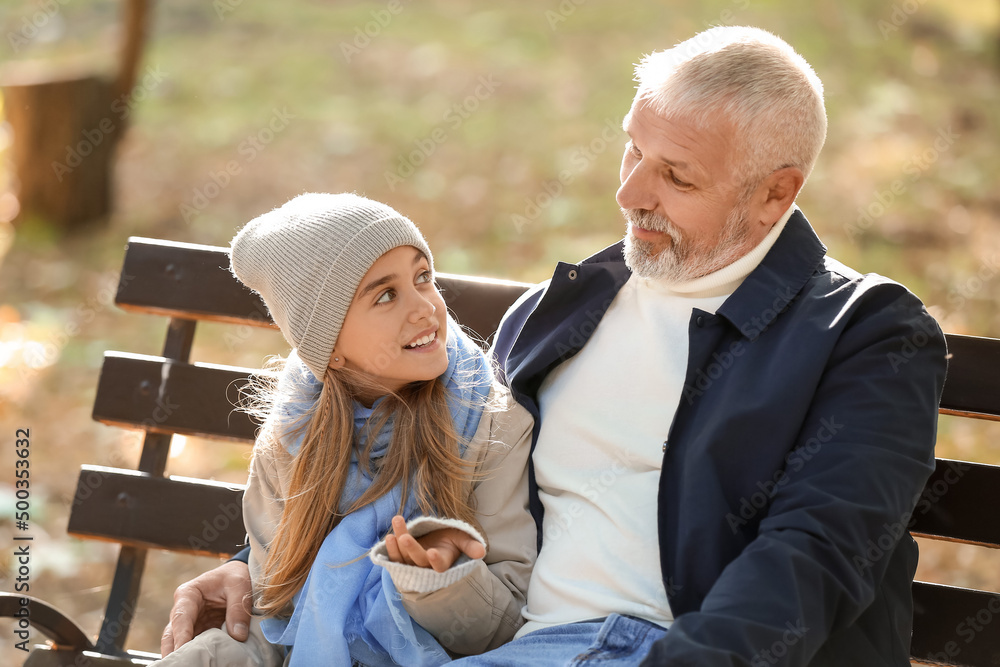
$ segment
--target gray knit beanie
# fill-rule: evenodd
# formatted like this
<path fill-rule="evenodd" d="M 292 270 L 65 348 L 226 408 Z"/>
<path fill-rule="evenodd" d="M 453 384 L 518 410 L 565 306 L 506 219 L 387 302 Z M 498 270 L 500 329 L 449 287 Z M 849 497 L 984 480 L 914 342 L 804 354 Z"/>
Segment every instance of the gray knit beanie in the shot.
<path fill-rule="evenodd" d="M 284 336 L 316 378 L 323 379 L 347 312 L 361 281 L 373 263 L 388 251 L 401 246 L 413 246 L 422 251 L 433 269 L 432 255 L 421 233 L 411 221 L 388 206 L 351 193 L 333 194 L 310 193 L 297 196 L 282 206 L 258 217 L 246 224 L 232 240 L 230 253 L 232 272 L 244 284 L 260 294 Z"/>

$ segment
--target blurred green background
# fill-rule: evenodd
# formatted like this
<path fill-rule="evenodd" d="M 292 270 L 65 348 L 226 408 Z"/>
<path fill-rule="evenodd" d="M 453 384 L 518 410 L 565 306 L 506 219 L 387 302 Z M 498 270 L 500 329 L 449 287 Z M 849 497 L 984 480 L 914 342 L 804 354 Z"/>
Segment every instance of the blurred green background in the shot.
<path fill-rule="evenodd" d="M 31 428 L 34 555 L 31 592 L 66 610 L 90 632 L 97 632 L 117 551 L 114 545 L 70 539 L 64 532 L 80 463 L 134 467 L 141 435 L 92 423 L 89 414 L 104 349 L 159 354 L 166 320 L 120 312 L 111 303 L 127 237 L 135 235 L 224 246 L 244 222 L 304 191 L 355 191 L 390 204 L 412 218 L 426 233 L 439 270 L 533 281 L 545 279 L 556 260 L 576 261 L 621 238 L 624 228 L 614 200 L 623 138 L 618 127 L 633 95 L 632 66 L 642 54 L 668 46 L 722 22 L 757 25 L 782 35 L 812 64 L 825 84 L 829 126 L 827 145 L 799 203 L 835 257 L 861 271 L 882 273 L 909 286 L 949 332 L 996 336 L 1000 330 L 1000 171 L 1000 4 L 995 0 L 865 2 L 861 0 L 728 0 L 614 3 L 595 0 L 367 2 L 177 0 L 157 3 L 115 173 L 115 210 L 108 220 L 65 235 L 39 219 L 10 224 L 17 208 L 9 159 L 10 126 L 0 124 L 0 427 L 0 586 L 11 591 L 14 430 Z M 108 73 L 115 67 L 121 5 L 113 0 L 5 0 L 0 7 L 0 57 L 8 67 L 31 61 Z M 216 561 L 152 553 L 130 647 L 155 651 L 175 586 Z M 923 543 L 919 578 L 1000 591 L 1000 557 L 983 549 Z M 249 451 L 244 446 L 179 439 L 167 472 L 243 482 Z M 224 327 L 202 326 L 192 359 L 257 367 L 264 355 L 287 350 L 277 332 L 256 331 L 238 346 L 224 344 Z M 997 426 L 942 418 L 939 456 L 1000 463 Z M 232 162 L 238 167 L 223 188 L 211 187 Z M 0 646 L 7 647 L 9 629 L 0 622 Z M 37 31 L 25 29 L 41 13 L 46 17 Z"/>

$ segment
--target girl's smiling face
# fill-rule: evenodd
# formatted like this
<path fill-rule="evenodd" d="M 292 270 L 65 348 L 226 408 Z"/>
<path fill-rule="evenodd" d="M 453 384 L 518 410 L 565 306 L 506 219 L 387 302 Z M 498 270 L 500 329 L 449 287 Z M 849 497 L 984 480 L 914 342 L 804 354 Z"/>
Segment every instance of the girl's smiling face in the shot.
<path fill-rule="evenodd" d="M 346 367 L 366 374 L 390 391 L 395 391 L 410 382 L 434 379 L 444 373 L 448 366 L 446 305 L 435 285 L 429 261 L 421 251 L 412 246 L 400 246 L 382 255 L 370 268 L 362 280 L 347 313 L 330 361 L 332 367 Z"/>

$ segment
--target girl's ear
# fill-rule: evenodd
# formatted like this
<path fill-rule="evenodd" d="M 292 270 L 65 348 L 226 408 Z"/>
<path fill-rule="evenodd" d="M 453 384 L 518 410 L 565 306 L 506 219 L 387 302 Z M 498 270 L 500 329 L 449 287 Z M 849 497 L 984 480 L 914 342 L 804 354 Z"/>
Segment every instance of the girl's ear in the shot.
<path fill-rule="evenodd" d="M 345 357 L 341 354 L 334 350 L 329 361 L 329 367 L 336 369 L 343 368 L 346 362 Z"/>

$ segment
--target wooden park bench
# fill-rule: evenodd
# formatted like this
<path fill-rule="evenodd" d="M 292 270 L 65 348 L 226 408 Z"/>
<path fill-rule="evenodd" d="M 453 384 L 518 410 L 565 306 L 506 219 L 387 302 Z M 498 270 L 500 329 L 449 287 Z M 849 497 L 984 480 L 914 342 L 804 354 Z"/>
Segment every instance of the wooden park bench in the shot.
<path fill-rule="evenodd" d="M 96 639 L 57 609 L 34 597 L 26 600 L 31 624 L 51 641 L 34 649 L 23 664 L 37 666 L 147 664 L 158 655 L 124 648 L 135 612 L 148 549 L 160 549 L 201 555 L 230 556 L 242 547 L 245 535 L 241 507 L 242 486 L 164 475 L 173 433 L 253 443 L 257 423 L 233 408 L 241 388 L 257 370 L 189 361 L 197 322 L 208 321 L 273 328 L 263 302 L 232 277 L 226 248 L 130 238 L 115 302 L 126 311 L 160 314 L 170 319 L 161 357 L 106 351 L 92 416 L 103 423 L 146 431 L 137 470 L 85 465 L 81 471 L 67 531 L 77 537 L 116 541 L 122 545 L 103 620 Z M 914 584 L 915 616 L 911 655 L 922 665 L 953 659 L 957 665 L 1000 666 L 1000 621 L 987 623 L 1000 613 L 1000 594 L 919 582 Z M 915 512 L 911 532 L 924 537 L 1000 548 L 1000 522 L 991 519 L 1000 501 L 1000 467 L 939 459 L 936 472 L 929 482 Z M 983 419 L 1000 419 L 1000 340 L 948 335 L 952 357 L 940 413 Z M 485 339 L 492 335 L 507 307 L 528 288 L 528 284 L 438 274 L 446 302 L 458 320 Z M 23 613 L 21 595 L 1 594 L 0 617 Z M 970 619 L 984 630 L 970 633 Z"/>

